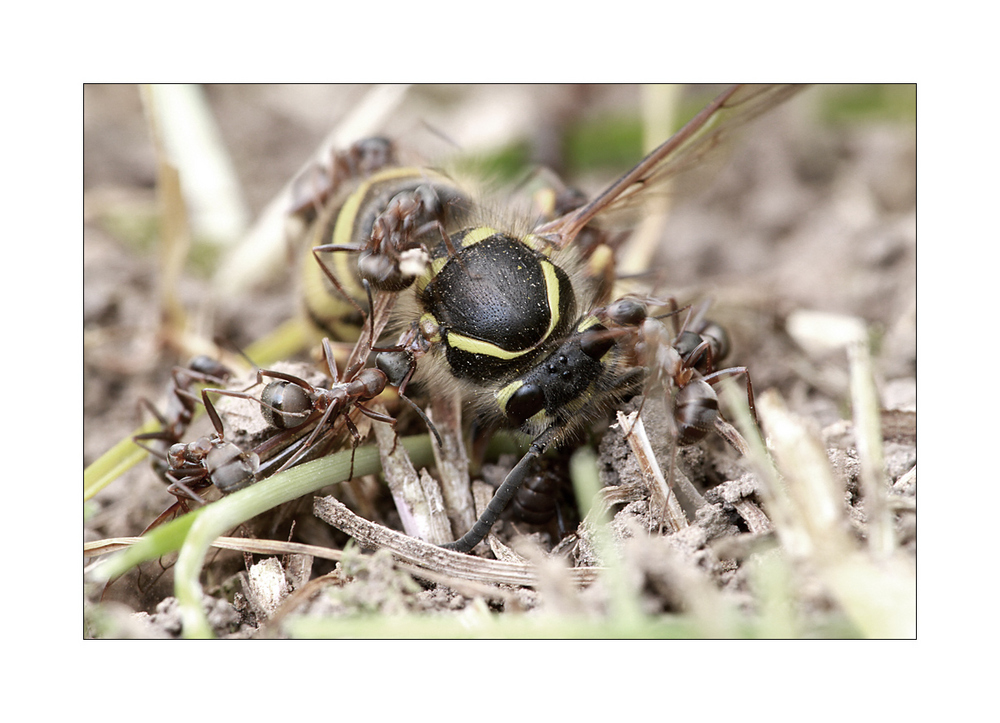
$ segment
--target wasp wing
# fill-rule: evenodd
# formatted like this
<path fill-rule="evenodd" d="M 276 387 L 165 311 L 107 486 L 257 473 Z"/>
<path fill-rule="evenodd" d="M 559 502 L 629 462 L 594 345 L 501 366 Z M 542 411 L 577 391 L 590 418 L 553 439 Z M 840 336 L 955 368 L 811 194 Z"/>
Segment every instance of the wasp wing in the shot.
<path fill-rule="evenodd" d="M 699 165 L 707 154 L 720 145 L 736 130 L 790 98 L 805 87 L 800 85 L 736 85 L 725 90 L 675 134 L 649 154 L 632 169 L 586 204 L 575 210 L 536 228 L 534 232 L 557 248 L 563 248 L 573 241 L 582 228 L 599 215 L 610 214 L 641 201 L 640 195 L 691 168 Z"/>

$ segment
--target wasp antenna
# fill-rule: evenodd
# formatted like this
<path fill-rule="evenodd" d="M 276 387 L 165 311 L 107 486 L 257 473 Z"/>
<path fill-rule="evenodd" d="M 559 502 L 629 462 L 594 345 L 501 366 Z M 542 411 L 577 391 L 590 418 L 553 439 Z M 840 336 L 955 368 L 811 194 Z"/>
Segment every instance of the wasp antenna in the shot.
<path fill-rule="evenodd" d="M 543 454 L 547 446 L 547 438 L 552 436 L 552 428 L 550 428 L 532 442 L 528 450 L 508 475 L 492 498 L 481 516 L 469 531 L 457 541 L 443 545 L 444 548 L 464 553 L 468 553 L 485 538 L 527 477 L 535 460 Z"/>

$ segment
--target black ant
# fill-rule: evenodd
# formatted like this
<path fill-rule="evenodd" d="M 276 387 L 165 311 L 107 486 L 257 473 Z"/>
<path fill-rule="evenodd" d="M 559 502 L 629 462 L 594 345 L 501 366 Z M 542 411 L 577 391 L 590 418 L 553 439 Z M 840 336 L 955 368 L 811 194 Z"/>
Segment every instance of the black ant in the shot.
<path fill-rule="evenodd" d="M 292 181 L 289 215 L 302 217 L 304 221 L 310 221 L 317 215 L 317 211 L 339 192 L 343 184 L 353 179 L 366 177 L 385 167 L 397 165 L 396 150 L 394 144 L 386 138 L 372 137 L 354 143 L 344 151 L 332 150 L 327 163 L 314 163 Z"/>
<path fill-rule="evenodd" d="M 719 324 L 702 319 L 707 304 L 682 324 L 678 323 L 678 314 L 685 309 L 677 309 L 676 302 L 671 298 L 670 303 L 674 329 L 673 335 L 658 318 L 646 316 L 637 324 L 638 332 L 635 348 L 638 360 L 648 369 L 653 385 L 661 385 L 667 380 L 677 390 L 673 395 L 673 416 L 677 429 L 677 443 L 682 446 L 692 445 L 702 440 L 714 429 L 720 416 L 718 398 L 713 386 L 723 378 L 741 376 L 745 378 L 748 405 L 755 423 L 757 422 L 751 378 L 747 367 L 743 366 L 716 370 L 715 365 L 728 354 L 730 346 L 728 335 Z M 616 304 L 623 303 L 641 305 L 630 300 L 619 300 Z M 631 308 L 630 313 L 633 320 L 638 317 L 638 312 Z"/>
<path fill-rule="evenodd" d="M 257 398 L 245 392 L 219 389 L 205 389 L 202 393 L 207 402 L 207 394 L 219 394 L 256 401 L 260 406 L 262 415 L 272 428 L 297 433 L 309 433 L 296 445 L 296 449 L 275 472 L 281 472 L 300 462 L 317 444 L 323 434 L 332 430 L 334 421 L 342 415 L 346 426 L 353 438 L 355 449 L 361 438 L 359 431 L 346 412 L 353 406 L 371 419 L 395 425 L 395 418 L 368 409 L 362 403 L 378 396 L 385 388 L 388 380 L 382 371 L 372 368 L 351 368 L 345 371 L 344 380 L 340 380 L 329 339 L 323 339 L 323 351 L 331 381 L 329 388 L 315 386 L 295 375 L 273 370 L 258 370 L 258 383 L 262 383 L 265 376 L 272 379 Z"/>
<path fill-rule="evenodd" d="M 161 430 L 137 435 L 132 440 L 151 454 L 154 471 L 164 480 L 170 468 L 167 456 L 170 446 L 179 443 L 190 425 L 199 401 L 190 389 L 197 383 L 213 385 L 225 384 L 232 375 L 230 369 L 218 361 L 204 355 L 200 355 L 193 358 L 186 367 L 175 367 L 171 372 L 171 383 L 165 411 L 161 414 L 147 399 L 141 399 L 142 404 L 151 411 L 161 425 Z"/>

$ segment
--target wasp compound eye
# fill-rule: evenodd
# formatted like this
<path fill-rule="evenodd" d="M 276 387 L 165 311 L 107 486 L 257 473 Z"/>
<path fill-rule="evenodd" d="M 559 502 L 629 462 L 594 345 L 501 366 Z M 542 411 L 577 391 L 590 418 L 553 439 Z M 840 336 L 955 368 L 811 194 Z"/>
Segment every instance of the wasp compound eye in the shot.
<path fill-rule="evenodd" d="M 296 384 L 283 380 L 278 380 L 268 384 L 261 395 L 261 412 L 266 421 L 273 426 L 280 429 L 285 429 L 297 426 L 306 420 L 313 409 L 313 404 L 306 390 Z"/>
<path fill-rule="evenodd" d="M 519 425 L 541 411 L 545 405 L 545 395 L 543 390 L 540 386 L 533 384 L 524 384 L 511 395 L 505 406 L 505 413 L 511 421 Z"/>
<path fill-rule="evenodd" d="M 580 339 L 580 348 L 585 354 L 595 360 L 599 360 L 614 346 L 615 342 L 614 338 L 608 333 L 606 329 L 601 328 L 585 332 Z"/>

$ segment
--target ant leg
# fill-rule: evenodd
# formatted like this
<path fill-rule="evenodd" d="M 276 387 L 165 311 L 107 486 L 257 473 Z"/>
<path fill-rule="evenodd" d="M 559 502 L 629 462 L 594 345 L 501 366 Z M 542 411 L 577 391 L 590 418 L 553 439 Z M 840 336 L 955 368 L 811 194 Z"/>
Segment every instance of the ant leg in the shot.
<path fill-rule="evenodd" d="M 178 480 L 174 480 L 173 484 L 167 487 L 167 491 L 179 499 L 183 499 L 179 493 L 183 493 L 185 497 L 202 505 L 208 504 L 204 499 L 188 487 L 184 482 L 191 481 L 198 481 L 205 478 L 202 476 L 189 476 Z"/>
<path fill-rule="evenodd" d="M 366 278 L 361 281 L 365 289 L 369 308 L 369 313 L 365 315 L 369 324 L 369 337 L 367 341 L 369 354 L 373 351 L 375 339 L 374 310 L 374 305 L 370 282 Z M 324 338 L 323 343 L 324 353 L 327 359 L 334 382 L 338 381 L 336 369 L 328 339 Z M 368 359 L 363 357 L 358 359 L 349 368 L 345 369 L 344 376 L 345 379 L 352 379 L 364 366 Z"/>
<path fill-rule="evenodd" d="M 322 353 L 327 365 L 330 375 L 332 384 L 340 383 L 339 376 L 330 341 L 328 338 L 324 337 L 322 341 Z M 345 370 L 345 378 L 350 378 L 349 374 Z"/>
<path fill-rule="evenodd" d="M 149 436 L 159 434 L 157 433 L 148 433 L 150 434 L 137 435 L 133 438 L 133 442 L 151 455 L 164 462 L 169 462 L 165 453 L 162 449 L 156 449 L 144 443 L 145 440 L 157 440 L 170 441 L 158 436 Z"/>
<path fill-rule="evenodd" d="M 708 375 L 703 378 L 706 382 L 710 383 L 725 376 L 734 376 L 742 374 L 745 378 L 748 405 L 755 424 L 759 424 L 755 408 L 751 378 L 747 367 L 734 367 L 721 370 Z"/>
<path fill-rule="evenodd" d="M 208 396 L 208 392 L 216 392 L 223 393 L 227 390 L 220 390 L 205 388 L 201 394 L 203 404 L 215 430 L 219 439 L 223 438 L 224 432 L 224 426 L 220 416 Z M 232 396 L 236 396 L 235 391 Z M 243 393 L 238 394 L 243 395 Z"/>
<path fill-rule="evenodd" d="M 683 356 L 684 367 L 689 368 L 698 368 L 699 363 L 704 359 L 705 368 L 705 372 L 710 375 L 714 372 L 714 353 L 711 345 L 709 341 L 703 340 L 689 353 Z"/>
<path fill-rule="evenodd" d="M 165 439 L 162 435 L 166 433 L 166 428 L 170 425 L 166 419 L 149 400 L 144 397 L 139 400 L 140 412 L 141 415 L 141 407 L 145 406 L 147 410 L 153 414 L 161 426 L 160 432 L 153 432 L 136 435 L 135 439 Z"/>
<path fill-rule="evenodd" d="M 298 451 L 281 466 L 277 471 L 279 473 L 289 468 L 298 462 L 310 449 L 323 430 L 332 413 L 339 405 L 335 404 L 331 404 L 323 413 L 312 432 L 302 444 Z"/>
<path fill-rule="evenodd" d="M 348 478 L 346 479 L 350 480 L 354 478 L 354 466 L 356 449 L 360 442 L 361 438 L 359 431 L 354 423 L 351 421 L 349 416 L 345 415 L 345 425 L 352 436 L 352 448 L 351 463 Z"/>
<path fill-rule="evenodd" d="M 364 249 L 356 247 L 328 244 L 313 247 L 312 252 L 323 272 L 343 297 L 364 317 L 364 312 L 352 296 L 348 294 L 334 274 L 326 265 L 320 256 L 320 253 L 333 252 L 359 252 Z"/>
<path fill-rule="evenodd" d="M 186 511 L 186 505 L 182 500 L 178 499 L 163 512 L 140 533 L 140 537 L 172 517 L 177 515 L 182 510 Z"/>
<path fill-rule="evenodd" d="M 376 412 L 367 408 L 360 403 L 355 403 L 354 406 L 363 414 L 374 420 L 379 421 L 395 426 L 397 420 L 393 417 Z"/>
<path fill-rule="evenodd" d="M 436 220 L 425 224 L 428 231 L 436 227 L 440 234 L 448 252 L 449 258 L 455 260 L 459 265 L 464 273 L 471 278 L 479 278 L 478 275 L 474 277 L 469 273 L 453 243 L 450 236 L 445 229 L 443 225 L 440 221 Z"/>
<path fill-rule="evenodd" d="M 410 398 L 405 396 L 401 393 L 399 393 L 399 397 L 405 402 L 417 413 L 433 435 L 438 445 L 438 449 L 443 449 L 443 444 L 441 436 L 433 423 L 423 410 L 414 402 Z"/>

